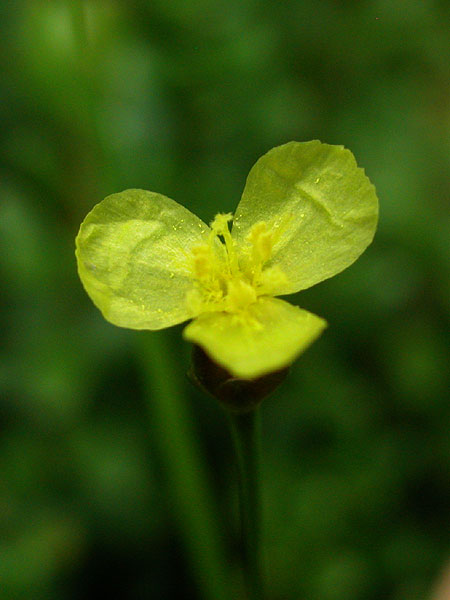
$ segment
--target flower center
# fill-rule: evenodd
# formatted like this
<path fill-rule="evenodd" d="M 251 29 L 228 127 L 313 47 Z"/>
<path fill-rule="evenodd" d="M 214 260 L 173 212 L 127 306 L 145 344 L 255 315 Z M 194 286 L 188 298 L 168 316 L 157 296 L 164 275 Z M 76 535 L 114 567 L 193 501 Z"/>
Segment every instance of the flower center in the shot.
<path fill-rule="evenodd" d="M 267 295 L 282 281 L 286 279 L 283 273 L 276 267 L 264 268 L 271 257 L 274 244 L 278 241 L 280 231 L 270 230 L 266 222 L 259 222 L 252 227 L 244 243 L 238 247 L 229 230 L 229 223 L 233 218 L 232 214 L 217 214 L 211 224 L 211 231 L 207 243 L 193 247 L 191 269 L 195 287 L 187 295 L 187 301 L 191 309 L 196 313 L 223 311 L 231 313 L 239 313 L 258 300 L 258 296 Z"/>

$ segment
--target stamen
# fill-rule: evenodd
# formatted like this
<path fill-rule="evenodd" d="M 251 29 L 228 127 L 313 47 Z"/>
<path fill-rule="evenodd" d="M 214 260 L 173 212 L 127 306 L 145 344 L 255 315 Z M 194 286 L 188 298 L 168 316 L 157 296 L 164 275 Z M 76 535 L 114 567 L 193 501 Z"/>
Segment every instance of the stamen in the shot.
<path fill-rule="evenodd" d="M 267 224 L 265 221 L 254 224 L 246 238 L 251 243 L 251 261 L 252 281 L 254 285 L 257 285 L 261 275 L 264 264 L 270 259 L 274 242 L 274 234 L 268 230 Z"/>
<path fill-rule="evenodd" d="M 233 239 L 232 239 L 228 224 L 233 219 L 233 215 L 229 213 L 224 214 L 218 213 L 211 223 L 211 229 L 210 240 L 216 236 L 221 236 L 224 240 L 227 253 L 228 263 L 230 271 L 230 274 L 235 275 L 239 272 L 239 267 Z"/>
<path fill-rule="evenodd" d="M 237 250 L 229 228 L 229 223 L 233 218 L 232 214 L 218 214 L 211 223 L 211 231 L 207 242 L 192 249 L 192 273 L 195 286 L 186 299 L 190 309 L 194 312 L 224 311 L 243 316 L 249 306 L 257 301 L 258 296 L 269 294 L 279 289 L 285 282 L 286 278 L 278 267 L 264 267 L 271 257 L 273 248 L 280 236 L 280 229 L 271 227 L 265 222 L 256 223 L 251 229 L 247 237 L 249 246 Z"/>
<path fill-rule="evenodd" d="M 252 253 L 255 263 L 259 262 L 263 264 L 270 258 L 272 250 L 274 238 L 273 234 L 267 230 L 267 223 L 261 222 L 254 225 L 250 231 L 248 238 L 252 245 Z"/>
<path fill-rule="evenodd" d="M 232 213 L 218 213 L 210 224 L 212 231 L 217 235 L 224 235 L 224 233 L 229 231 L 228 222 L 232 221 L 233 217 Z"/>
<path fill-rule="evenodd" d="M 257 300 L 256 292 L 253 286 L 240 279 L 235 280 L 228 281 L 227 308 L 230 312 L 237 312 L 246 308 Z"/>

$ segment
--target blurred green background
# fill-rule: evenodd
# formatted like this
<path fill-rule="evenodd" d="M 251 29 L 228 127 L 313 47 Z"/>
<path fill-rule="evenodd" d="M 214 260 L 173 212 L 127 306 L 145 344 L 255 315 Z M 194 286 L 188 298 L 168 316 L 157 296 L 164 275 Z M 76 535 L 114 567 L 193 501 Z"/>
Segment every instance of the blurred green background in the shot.
<path fill-rule="evenodd" d="M 286 141 L 317 139 L 349 147 L 376 186 L 380 200 L 380 224 L 373 246 L 346 272 L 290 299 L 329 320 L 329 329 L 293 367 L 287 381 L 263 407 L 265 545 L 268 600 L 424 600 L 449 553 L 450 461 L 448 389 L 449 246 L 450 48 L 448 33 L 450 3 L 430 0 L 182 1 L 20 1 L 0 4 L 0 121 L 1 358 L 0 372 L 0 599 L 7 600 L 117 598 L 124 599 L 171 598 L 196 599 L 243 598 L 238 565 L 237 493 L 231 444 L 221 408 L 190 385 L 186 377 L 190 349 L 180 336 L 182 326 L 155 334 L 122 330 L 106 323 L 80 286 L 74 258 L 74 237 L 85 214 L 107 194 L 135 186 L 169 195 L 209 222 L 217 211 L 234 211 L 251 165 L 267 150 Z M 225 556 L 225 581 L 220 581 L 220 552 Z"/>

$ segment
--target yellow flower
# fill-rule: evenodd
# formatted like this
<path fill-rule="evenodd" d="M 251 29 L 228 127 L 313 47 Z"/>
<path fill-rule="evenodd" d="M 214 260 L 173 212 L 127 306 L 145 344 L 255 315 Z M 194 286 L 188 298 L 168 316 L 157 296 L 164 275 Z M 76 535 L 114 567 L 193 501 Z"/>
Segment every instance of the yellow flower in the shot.
<path fill-rule="evenodd" d="M 209 227 L 184 207 L 161 194 L 133 189 L 109 196 L 93 208 L 82 224 L 76 242 L 79 275 L 88 294 L 107 320 L 116 325 L 129 328 L 155 330 L 193 319 L 184 330 L 184 338 L 201 346 L 209 356 L 237 378 L 253 379 L 287 366 L 320 335 L 327 323 L 321 318 L 275 297 L 303 290 L 338 273 L 353 263 L 372 241 L 378 219 L 378 202 L 374 188 L 362 169 L 358 168 L 351 152 L 341 147 L 315 142 L 291 142 L 273 149 L 259 159 L 249 173 L 244 191 L 234 217 L 230 214 L 218 214 Z"/>

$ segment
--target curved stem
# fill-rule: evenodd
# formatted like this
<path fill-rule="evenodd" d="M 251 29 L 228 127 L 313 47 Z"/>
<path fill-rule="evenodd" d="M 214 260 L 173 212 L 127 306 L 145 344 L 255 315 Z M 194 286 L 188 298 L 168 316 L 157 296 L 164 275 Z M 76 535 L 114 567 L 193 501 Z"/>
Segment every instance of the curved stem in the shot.
<path fill-rule="evenodd" d="M 228 412 L 231 431 L 235 449 L 239 474 L 239 481 L 242 546 L 242 556 L 245 581 L 249 600 L 261 600 L 263 591 L 261 568 L 260 543 L 260 496 L 259 473 L 260 435 L 260 421 L 259 408 L 240 414 Z"/>

